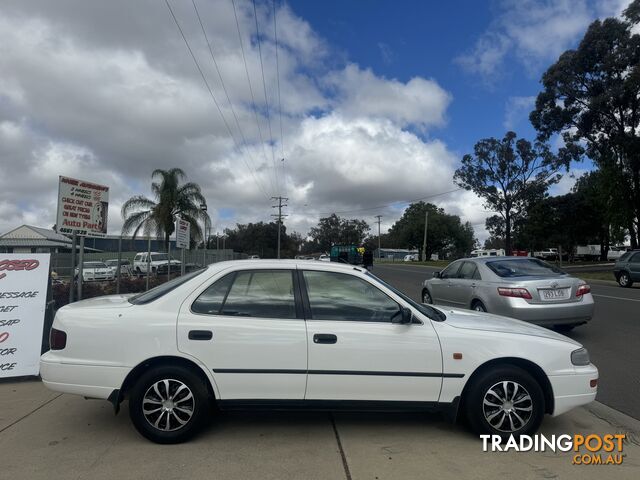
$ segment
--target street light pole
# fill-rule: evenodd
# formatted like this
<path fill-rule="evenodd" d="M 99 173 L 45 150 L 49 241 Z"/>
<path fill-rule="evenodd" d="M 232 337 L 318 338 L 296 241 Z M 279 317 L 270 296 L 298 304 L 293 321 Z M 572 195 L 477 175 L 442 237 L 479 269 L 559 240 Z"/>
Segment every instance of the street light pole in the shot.
<path fill-rule="evenodd" d="M 428 218 L 428 209 L 425 213 L 425 222 L 424 235 L 423 244 L 422 261 L 426 261 L 426 254 L 427 238 Z"/>
<path fill-rule="evenodd" d="M 206 266 L 206 250 L 207 244 L 206 246 L 207 240 L 207 206 L 204 202 L 200 205 L 200 209 L 203 214 L 204 219 L 203 222 L 203 257 L 203 266 Z"/>

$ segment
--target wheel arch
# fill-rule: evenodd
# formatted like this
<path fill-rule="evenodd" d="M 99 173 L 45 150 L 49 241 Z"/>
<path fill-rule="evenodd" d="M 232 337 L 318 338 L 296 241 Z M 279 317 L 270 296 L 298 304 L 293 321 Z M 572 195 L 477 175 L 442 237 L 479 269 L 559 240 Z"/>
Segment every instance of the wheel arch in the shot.
<path fill-rule="evenodd" d="M 213 382 L 203 367 L 192 360 L 184 357 L 167 355 L 149 358 L 141 362 L 130 371 L 125 378 L 120 389 L 114 392 L 108 399 L 113 403 L 117 413 L 120 404 L 128 395 L 132 387 L 140 376 L 149 369 L 161 366 L 181 366 L 193 371 L 196 374 L 204 381 L 208 393 L 214 401 L 217 397 Z"/>
<path fill-rule="evenodd" d="M 473 309 L 474 304 L 477 302 L 481 303 L 485 308 L 486 309 L 487 309 L 487 305 L 485 301 L 483 299 L 476 295 L 474 295 L 471 300 L 469 304 L 469 309 Z"/>
<path fill-rule="evenodd" d="M 520 368 L 530 374 L 540 386 L 543 392 L 545 404 L 545 413 L 553 414 L 554 406 L 554 400 L 553 389 L 549 380 L 546 374 L 540 366 L 529 360 L 516 357 L 504 357 L 493 359 L 486 362 L 477 367 L 469 377 L 462 391 L 459 412 L 464 410 L 464 404 L 467 398 L 468 391 L 476 378 L 486 371 L 497 367 L 512 366 Z"/>

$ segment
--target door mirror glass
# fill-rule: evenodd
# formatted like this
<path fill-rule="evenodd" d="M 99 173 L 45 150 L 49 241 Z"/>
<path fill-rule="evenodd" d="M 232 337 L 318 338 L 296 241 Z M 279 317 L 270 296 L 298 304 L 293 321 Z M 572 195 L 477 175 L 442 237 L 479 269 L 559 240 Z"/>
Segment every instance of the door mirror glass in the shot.
<path fill-rule="evenodd" d="M 413 319 L 413 315 L 411 310 L 406 307 L 400 307 L 399 313 L 392 320 L 393 323 L 406 324 L 411 324 Z"/>

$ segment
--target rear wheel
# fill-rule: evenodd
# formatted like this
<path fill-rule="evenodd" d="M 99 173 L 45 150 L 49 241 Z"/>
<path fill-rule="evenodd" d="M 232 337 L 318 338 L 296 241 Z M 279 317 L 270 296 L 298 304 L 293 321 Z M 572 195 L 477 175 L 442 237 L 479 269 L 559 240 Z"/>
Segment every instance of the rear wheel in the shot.
<path fill-rule="evenodd" d="M 574 324 L 569 324 L 567 325 L 555 325 L 554 327 L 556 331 L 565 333 L 570 331 L 574 329 L 577 326 Z"/>
<path fill-rule="evenodd" d="M 633 283 L 631 279 L 629 274 L 626 272 L 621 272 L 619 276 L 618 277 L 618 282 L 621 287 L 625 287 L 626 288 L 631 287 Z"/>
<path fill-rule="evenodd" d="M 424 289 L 422 293 L 422 303 L 428 304 L 432 304 L 433 302 L 430 292 L 428 290 Z"/>
<path fill-rule="evenodd" d="M 481 301 L 477 300 L 476 300 L 472 303 L 471 308 L 472 310 L 480 312 L 487 312 L 487 310 L 483 303 Z"/>
<path fill-rule="evenodd" d="M 522 369 L 510 366 L 504 366 L 485 371 L 473 380 L 465 399 L 465 408 L 468 422 L 473 430 L 479 434 L 489 434 L 498 435 L 505 439 L 512 435 L 517 436 L 534 433 L 539 427 L 543 419 L 545 408 L 542 389 L 532 376 Z"/>
<path fill-rule="evenodd" d="M 142 375 L 131 390 L 129 409 L 131 419 L 138 432 L 153 442 L 167 444 L 184 442 L 194 436 L 206 422 L 210 413 L 207 389 L 202 379 L 189 369 L 177 366 L 163 366 L 153 368 Z"/>

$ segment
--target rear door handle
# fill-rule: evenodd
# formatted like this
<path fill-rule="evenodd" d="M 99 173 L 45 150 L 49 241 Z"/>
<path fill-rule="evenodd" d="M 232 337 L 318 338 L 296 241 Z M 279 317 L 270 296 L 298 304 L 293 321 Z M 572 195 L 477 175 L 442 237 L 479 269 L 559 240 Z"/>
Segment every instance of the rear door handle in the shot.
<path fill-rule="evenodd" d="M 333 334 L 314 334 L 313 339 L 314 343 L 319 344 L 333 344 L 337 343 L 337 336 Z"/>
<path fill-rule="evenodd" d="M 212 331 L 208 330 L 190 330 L 188 334 L 188 339 L 191 340 L 211 340 L 213 336 Z"/>

